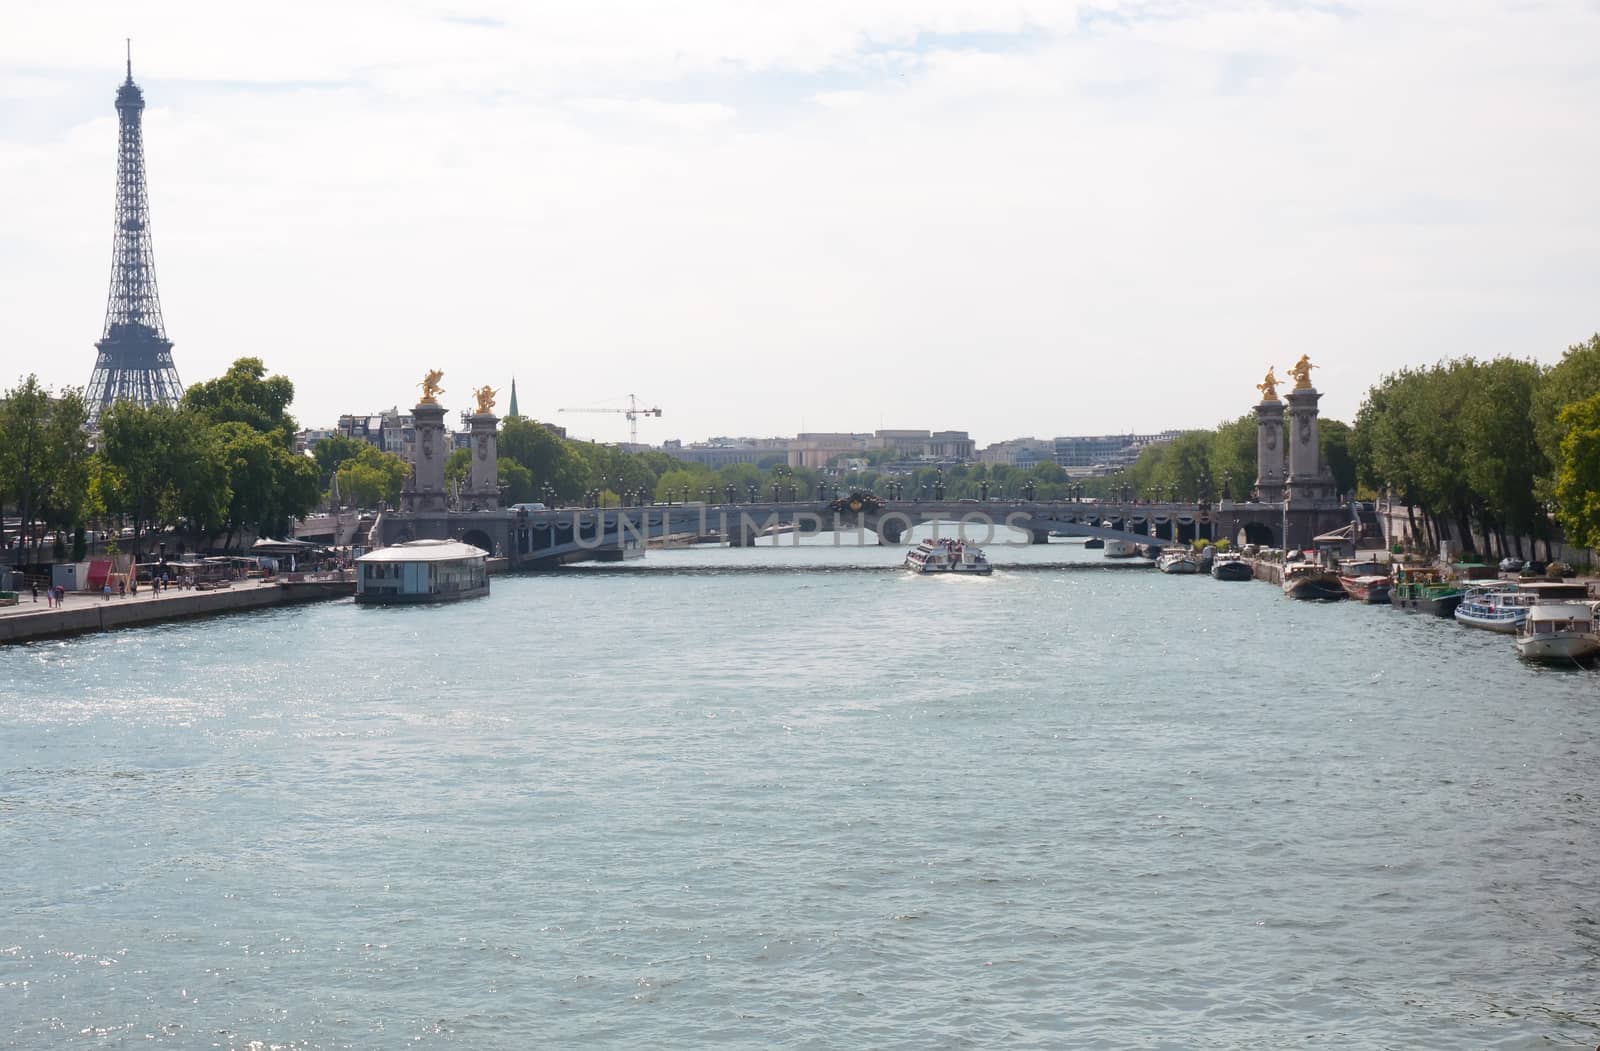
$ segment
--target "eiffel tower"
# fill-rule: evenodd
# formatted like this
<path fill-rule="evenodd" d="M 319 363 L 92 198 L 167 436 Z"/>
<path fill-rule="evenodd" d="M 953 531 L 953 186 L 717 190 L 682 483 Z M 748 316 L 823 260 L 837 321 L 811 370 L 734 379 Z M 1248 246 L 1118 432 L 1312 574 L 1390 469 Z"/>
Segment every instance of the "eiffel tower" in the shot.
<path fill-rule="evenodd" d="M 116 106 L 120 124 L 116 210 L 110 287 L 103 335 L 96 345 L 99 354 L 85 395 L 93 425 L 97 425 L 101 412 L 115 402 L 125 400 L 148 406 L 154 404 L 176 405 L 183 390 L 171 357 L 172 342 L 166 336 L 160 308 L 151 242 L 141 123 L 145 103 L 141 90 L 132 79 L 130 42 L 126 81 L 117 89 Z"/>

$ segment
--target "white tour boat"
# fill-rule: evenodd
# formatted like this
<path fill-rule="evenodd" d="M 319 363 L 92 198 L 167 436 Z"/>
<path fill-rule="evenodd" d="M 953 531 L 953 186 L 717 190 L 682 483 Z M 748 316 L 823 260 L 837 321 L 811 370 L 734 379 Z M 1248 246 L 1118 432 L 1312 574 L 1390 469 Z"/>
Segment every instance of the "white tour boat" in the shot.
<path fill-rule="evenodd" d="M 1532 660 L 1557 661 L 1575 660 L 1592 656 L 1600 651 L 1600 632 L 1596 628 L 1594 609 L 1587 603 L 1572 602 L 1556 604 L 1537 604 L 1529 607 L 1525 621 L 1517 631 L 1514 640 L 1519 657 Z"/>
<path fill-rule="evenodd" d="M 924 539 L 907 553 L 904 566 L 919 574 L 951 573 L 986 574 L 992 573 L 992 567 L 981 548 L 968 541 L 945 538 Z"/>
<path fill-rule="evenodd" d="M 1454 614 L 1455 619 L 1463 625 L 1513 635 L 1525 621 L 1528 611 L 1537 601 L 1537 595 L 1522 591 L 1517 583 L 1495 581 L 1469 586 Z"/>

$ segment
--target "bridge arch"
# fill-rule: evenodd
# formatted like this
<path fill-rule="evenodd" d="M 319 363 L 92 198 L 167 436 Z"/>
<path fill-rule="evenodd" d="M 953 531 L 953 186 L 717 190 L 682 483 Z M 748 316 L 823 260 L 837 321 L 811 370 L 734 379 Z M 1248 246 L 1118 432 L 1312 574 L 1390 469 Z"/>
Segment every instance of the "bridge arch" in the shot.
<path fill-rule="evenodd" d="M 495 546 L 493 540 L 482 529 L 470 529 L 463 533 L 461 537 L 462 542 L 478 547 L 492 555 L 495 554 Z"/>
<path fill-rule="evenodd" d="M 1278 547 L 1277 530 L 1265 523 L 1253 520 L 1242 523 L 1239 529 L 1239 533 L 1245 544 L 1255 544 L 1267 547 Z"/>

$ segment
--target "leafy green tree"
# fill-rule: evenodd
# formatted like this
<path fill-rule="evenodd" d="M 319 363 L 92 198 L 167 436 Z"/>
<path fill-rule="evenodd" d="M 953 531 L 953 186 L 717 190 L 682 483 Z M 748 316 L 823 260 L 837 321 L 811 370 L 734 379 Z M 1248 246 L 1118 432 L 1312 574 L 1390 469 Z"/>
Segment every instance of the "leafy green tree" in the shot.
<path fill-rule="evenodd" d="M 342 434 L 334 434 L 319 441 L 312 449 L 312 454 L 319 473 L 319 488 L 327 489 L 337 468 L 360 452 L 361 448 L 370 444 L 361 440 L 351 438 Z"/>
<path fill-rule="evenodd" d="M 538 497 L 536 493 L 532 472 L 514 460 L 504 459 L 497 459 L 497 474 L 504 501 L 508 504 L 537 501 Z"/>
<path fill-rule="evenodd" d="M 344 462 L 336 472 L 341 493 L 361 507 L 373 508 L 397 503 L 404 485 L 411 473 L 411 465 L 404 459 L 392 453 L 383 452 L 368 443 L 355 457 Z"/>
<path fill-rule="evenodd" d="M 451 451 L 445 462 L 444 469 L 444 476 L 447 489 L 466 485 L 470 478 L 472 453 L 470 449 L 458 448 Z M 502 457 L 497 460 L 502 463 L 509 461 Z"/>
<path fill-rule="evenodd" d="M 142 536 L 153 527 L 169 524 L 181 515 L 178 486 L 180 473 L 191 474 L 184 462 L 185 454 L 195 452 L 191 436 L 195 419 L 163 404 L 144 406 L 126 401 L 113 404 L 102 414 L 99 449 L 104 475 L 101 489 L 106 492 L 108 509 L 128 515 L 133 529 L 132 553 L 137 561 Z"/>
<path fill-rule="evenodd" d="M 500 457 L 517 462 L 530 471 L 536 488 L 548 484 L 562 499 L 577 499 L 586 489 L 590 465 L 573 450 L 576 443 L 567 442 L 538 422 L 524 417 L 503 419 L 499 436 L 498 451 Z"/>
<path fill-rule="evenodd" d="M 1357 472 L 1354 454 L 1352 450 L 1353 428 L 1348 424 L 1335 419 L 1319 419 L 1318 424 L 1319 451 L 1321 459 L 1334 478 L 1337 491 L 1342 494 L 1355 492 L 1357 484 Z"/>
<path fill-rule="evenodd" d="M 1239 418 L 1220 424 L 1212 433 L 1209 445 L 1208 464 L 1215 491 L 1220 495 L 1222 485 L 1227 482 L 1232 499 L 1242 500 L 1248 497 L 1257 475 L 1257 449 L 1258 425 L 1254 414 L 1246 414 Z"/>
<path fill-rule="evenodd" d="M 30 374 L 0 400 L 0 491 L 14 494 L 21 526 L 17 554 L 19 560 L 30 541 L 36 544 L 39 525 L 54 527 L 59 535 L 83 523 L 88 472 L 87 408 L 79 391 L 68 387 L 54 396 Z"/>
<path fill-rule="evenodd" d="M 1569 542 L 1591 548 L 1600 547 L 1600 393 L 1567 406 L 1562 410 L 1558 424 L 1563 437 L 1559 451 L 1560 466 L 1554 485 L 1558 518 Z"/>
<path fill-rule="evenodd" d="M 1587 399 L 1600 392 L 1600 333 L 1587 340 L 1569 347 L 1561 361 L 1545 373 L 1532 398 L 1532 411 L 1537 443 L 1548 467 L 1547 481 L 1560 471 L 1564 433 L 1560 415 L 1567 406 Z"/>
<path fill-rule="evenodd" d="M 223 467 L 228 496 L 223 515 L 228 547 L 245 528 L 254 531 L 258 537 L 286 533 L 290 519 L 303 517 L 317 501 L 321 491 L 316 463 L 280 445 L 273 434 L 260 432 L 243 423 L 230 421 L 210 428 L 204 438 L 215 444 L 215 456 Z M 200 492 L 188 493 L 193 519 L 213 504 Z M 204 476 L 191 478 L 184 489 L 217 488 L 215 479 Z"/>
<path fill-rule="evenodd" d="M 274 436 L 279 443 L 292 448 L 297 427 L 287 408 L 293 401 L 294 385 L 286 376 L 267 376 L 265 364 L 258 357 L 244 357 L 236 360 L 223 376 L 191 385 L 183 392 L 182 407 L 198 414 L 210 423 L 240 422 L 259 432 Z"/>

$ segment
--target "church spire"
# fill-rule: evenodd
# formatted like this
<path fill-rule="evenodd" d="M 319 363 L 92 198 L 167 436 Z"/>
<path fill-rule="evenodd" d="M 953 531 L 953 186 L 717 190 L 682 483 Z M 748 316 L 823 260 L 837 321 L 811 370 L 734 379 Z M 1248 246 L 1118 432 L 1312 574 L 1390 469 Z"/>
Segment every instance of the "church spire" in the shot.
<path fill-rule="evenodd" d="M 512 380 L 508 412 L 508 418 L 518 418 L 519 414 L 515 379 L 514 376 Z"/>

